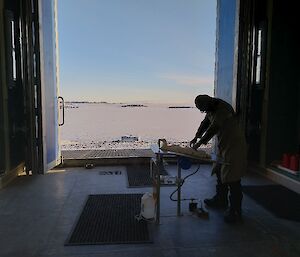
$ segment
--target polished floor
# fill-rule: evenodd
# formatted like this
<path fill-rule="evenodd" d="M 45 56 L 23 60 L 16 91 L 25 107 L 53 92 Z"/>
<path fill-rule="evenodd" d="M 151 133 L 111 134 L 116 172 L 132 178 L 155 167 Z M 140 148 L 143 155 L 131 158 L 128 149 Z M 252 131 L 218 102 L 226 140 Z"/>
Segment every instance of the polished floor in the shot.
<path fill-rule="evenodd" d="M 100 256 L 105 257 L 201 257 L 215 256 L 288 257 L 300 256 L 300 223 L 279 219 L 245 195 L 243 204 L 244 222 L 240 224 L 230 225 L 223 222 L 223 212 L 209 209 L 209 220 L 203 219 L 191 214 L 188 210 L 188 202 L 182 202 L 182 216 L 176 216 L 176 202 L 172 202 L 168 197 L 175 187 L 162 187 L 161 192 L 161 212 L 160 225 L 150 224 L 154 243 L 150 244 L 96 245 L 84 246 L 63 246 L 89 194 L 134 193 L 152 192 L 152 187 L 138 188 L 127 188 L 126 166 L 98 166 L 92 169 L 76 168 L 55 169 L 45 175 L 29 176 L 21 176 L 0 191 L 0 257 L 25 257 L 30 256 L 43 257 L 50 256 L 65 257 L 69 256 L 84 257 Z M 201 165 L 199 172 L 186 180 L 182 188 L 182 197 L 203 199 L 214 194 L 215 178 L 210 176 L 210 165 Z M 253 173 L 248 173 L 242 184 L 271 184 L 273 183 Z M 168 165 L 167 169 L 170 174 L 176 175 L 176 166 Z M 188 170 L 182 172 L 183 177 L 196 169 L 197 165 Z M 113 175 L 107 171 L 122 171 Z"/>

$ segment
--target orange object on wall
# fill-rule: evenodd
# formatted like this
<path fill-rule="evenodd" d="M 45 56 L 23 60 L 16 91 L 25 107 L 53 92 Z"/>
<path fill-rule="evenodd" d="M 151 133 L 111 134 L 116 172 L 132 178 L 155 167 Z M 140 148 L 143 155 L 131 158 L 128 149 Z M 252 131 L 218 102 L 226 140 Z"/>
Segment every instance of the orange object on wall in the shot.
<path fill-rule="evenodd" d="M 296 171 L 300 170 L 299 169 L 299 156 L 297 155 L 292 155 L 290 158 L 289 169 Z"/>
<path fill-rule="evenodd" d="M 284 153 L 282 157 L 282 166 L 286 168 L 289 168 L 290 166 L 290 160 L 291 156 L 290 154 Z"/>

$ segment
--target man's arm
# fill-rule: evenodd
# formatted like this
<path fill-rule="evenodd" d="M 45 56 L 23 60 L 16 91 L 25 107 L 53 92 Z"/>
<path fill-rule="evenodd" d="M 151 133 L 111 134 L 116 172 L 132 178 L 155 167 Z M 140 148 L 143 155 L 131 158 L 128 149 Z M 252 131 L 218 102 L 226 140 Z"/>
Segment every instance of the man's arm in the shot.
<path fill-rule="evenodd" d="M 202 138 L 201 137 L 203 134 L 208 128 L 210 124 L 210 122 L 207 116 L 207 114 L 204 119 L 201 123 L 196 133 L 195 137 L 191 140 L 190 145 L 192 147 L 194 147 L 196 143 L 198 138 Z"/>
<path fill-rule="evenodd" d="M 201 138 L 205 131 L 209 128 L 210 124 L 210 120 L 208 119 L 207 114 L 204 119 L 201 123 L 196 133 L 195 138 Z"/>
<path fill-rule="evenodd" d="M 214 122 L 212 123 L 211 123 L 209 127 L 206 131 L 206 132 L 200 139 L 198 143 L 196 143 L 192 146 L 194 149 L 198 149 L 202 144 L 204 144 L 206 145 L 211 138 L 218 133 L 218 132 L 220 128 L 218 124 L 219 123 Z"/>
<path fill-rule="evenodd" d="M 202 144 L 207 144 L 210 139 L 215 135 L 218 133 L 219 129 L 219 128 L 216 124 L 212 124 L 207 130 L 203 137 L 202 136 L 199 142 L 200 146 Z"/>

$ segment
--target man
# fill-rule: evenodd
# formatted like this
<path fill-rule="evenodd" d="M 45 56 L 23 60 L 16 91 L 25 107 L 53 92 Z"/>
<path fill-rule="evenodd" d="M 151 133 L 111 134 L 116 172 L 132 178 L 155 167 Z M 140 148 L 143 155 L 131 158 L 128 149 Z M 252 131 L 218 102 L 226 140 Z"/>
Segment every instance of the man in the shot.
<path fill-rule="evenodd" d="M 203 121 L 202 121 L 194 138 L 189 145 L 195 149 L 199 148 L 203 144 L 207 144 L 210 139 L 215 135 L 217 135 L 218 147 L 218 154 L 223 163 L 215 164 L 211 173 L 216 173 L 217 177 L 216 194 L 212 199 L 205 199 L 204 201 L 209 207 L 226 208 L 228 204 L 228 190 L 230 193 L 229 198 L 230 206 L 226 212 L 224 218 L 225 222 L 232 223 L 241 219 L 242 212 L 241 208 L 243 195 L 242 196 L 241 179 L 246 169 L 246 143 L 245 138 L 240 128 L 234 111 L 231 105 L 220 99 L 211 97 L 207 95 L 198 95 L 195 99 L 195 105 L 200 111 L 207 113 Z"/>

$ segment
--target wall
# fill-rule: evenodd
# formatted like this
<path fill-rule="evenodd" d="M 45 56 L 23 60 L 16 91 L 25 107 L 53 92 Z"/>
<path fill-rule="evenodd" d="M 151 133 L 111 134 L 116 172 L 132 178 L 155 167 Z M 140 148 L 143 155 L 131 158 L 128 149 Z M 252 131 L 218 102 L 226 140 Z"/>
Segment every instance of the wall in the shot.
<path fill-rule="evenodd" d="M 6 66 L 2 64 L 6 61 L 4 61 L 4 45 L 3 26 L 4 22 L 3 17 L 3 0 L 0 0 L 0 65 L 1 68 L 0 73 L 0 86 L 1 84 L 0 91 L 0 174 L 4 172 L 5 170 L 5 161 L 4 134 L 4 105 L 3 107 L 4 101 L 3 93 L 5 81 L 4 76 L 5 76 L 5 72 L 4 67 Z"/>
<path fill-rule="evenodd" d="M 270 67 L 269 81 L 269 99 L 268 114 L 266 156 L 267 164 L 274 160 L 280 160 L 283 152 L 296 152 L 298 149 L 300 135 L 299 134 L 299 95 L 299 45 L 296 39 L 299 29 L 298 27 L 296 3 L 292 2 L 287 3 L 283 1 L 273 1 L 273 10 L 272 27 Z"/>
<path fill-rule="evenodd" d="M 298 152 L 300 155 L 300 77 L 298 77 L 298 81 L 296 82 L 298 85 L 298 108 L 297 106 L 298 111 L 298 115 L 297 120 L 298 118 L 298 125 L 297 123 L 298 129 L 297 127 L 298 135 Z M 300 57 L 300 56 L 299 56 L 298 61 Z"/>
<path fill-rule="evenodd" d="M 220 98 L 232 104 L 232 98 L 234 90 L 234 75 L 235 47 L 235 39 L 236 35 L 235 31 L 236 27 L 235 19 L 236 15 L 236 0 L 218 0 L 217 5 L 217 31 L 216 50 L 215 85 L 215 96 Z"/>
<path fill-rule="evenodd" d="M 295 81 L 296 86 L 297 84 L 298 91 L 298 95 L 297 93 L 298 97 L 297 102 L 298 102 L 298 106 L 296 107 L 298 111 L 297 112 L 298 115 L 296 116 L 297 118 L 298 123 L 297 124 L 298 139 L 297 144 L 298 142 L 297 151 L 298 149 L 298 154 L 300 154 L 300 78 L 298 75 Z M 300 52 L 298 48 L 298 58 L 297 56 L 298 62 L 298 70 L 299 72 L 299 68 Z"/>

